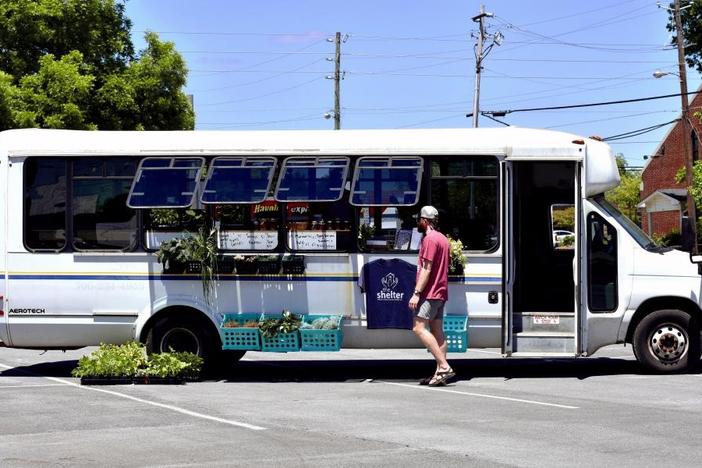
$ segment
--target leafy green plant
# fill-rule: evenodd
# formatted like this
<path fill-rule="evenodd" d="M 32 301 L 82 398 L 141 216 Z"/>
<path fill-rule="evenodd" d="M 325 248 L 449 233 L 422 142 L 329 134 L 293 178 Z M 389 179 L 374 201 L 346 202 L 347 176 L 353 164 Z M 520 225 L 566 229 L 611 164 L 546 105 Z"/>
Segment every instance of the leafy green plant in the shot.
<path fill-rule="evenodd" d="M 151 209 L 149 215 L 152 225 L 162 227 L 178 227 L 179 225 L 180 217 L 177 209 L 163 208 Z"/>
<path fill-rule="evenodd" d="M 218 258 L 219 250 L 217 244 L 217 231 L 203 226 L 198 232 L 188 237 L 170 239 L 162 242 L 157 254 L 157 259 L 163 266 L 164 270 L 171 269 L 175 263 L 184 263 L 190 261 L 201 262 L 201 277 L 203 294 L 206 301 L 210 302 L 215 289 L 218 269 Z"/>
<path fill-rule="evenodd" d="M 267 318 L 263 317 L 259 323 L 259 328 L 263 336 L 267 338 L 274 338 L 280 333 L 290 333 L 296 331 L 301 327 L 302 323 L 301 317 L 293 313 L 288 310 L 284 310 L 279 318 Z"/>
<path fill-rule="evenodd" d="M 565 246 L 563 247 L 569 246 L 573 246 L 575 243 L 575 236 L 566 236 L 562 239 L 561 244 L 561 246 Z"/>
<path fill-rule="evenodd" d="M 367 241 L 374 236 L 375 232 L 375 227 L 369 224 L 362 224 L 359 226 L 358 237 L 358 243 L 360 248 L 363 249 L 367 246 Z"/>
<path fill-rule="evenodd" d="M 463 252 L 463 246 L 462 241 L 453 239 L 449 235 L 448 238 L 450 245 L 450 253 L 449 274 L 463 274 L 465 266 L 465 258 Z"/>
<path fill-rule="evenodd" d="M 88 356 L 84 356 L 79 360 L 78 365 L 72 372 L 73 377 L 161 377 L 165 378 L 172 377 L 197 378 L 202 368 L 202 358 L 192 353 L 184 352 L 172 352 L 147 355 L 143 346 L 139 343 L 132 341 L 122 345 L 101 344 L 99 348 Z"/>

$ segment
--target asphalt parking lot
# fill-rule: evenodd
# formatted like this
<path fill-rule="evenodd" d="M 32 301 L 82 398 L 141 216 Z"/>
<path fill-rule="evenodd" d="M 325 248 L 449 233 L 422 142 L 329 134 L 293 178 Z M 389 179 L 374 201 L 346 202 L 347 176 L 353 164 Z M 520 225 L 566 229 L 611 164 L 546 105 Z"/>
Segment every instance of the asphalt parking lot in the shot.
<path fill-rule="evenodd" d="M 432 389 L 417 385 L 418 379 L 432 373 L 432 361 L 423 350 L 346 350 L 336 353 L 247 354 L 241 362 L 212 379 L 180 385 L 81 386 L 69 373 L 78 358 L 92 349 L 65 352 L 0 349 L 0 466 L 403 466 L 639 466 L 698 466 L 702 453 L 699 435 L 702 431 L 701 373 L 661 376 L 644 374 L 631 356 L 631 349 L 612 345 L 591 358 L 574 360 L 501 359 L 496 350 L 474 350 L 449 356 L 458 377 L 450 386 Z"/>

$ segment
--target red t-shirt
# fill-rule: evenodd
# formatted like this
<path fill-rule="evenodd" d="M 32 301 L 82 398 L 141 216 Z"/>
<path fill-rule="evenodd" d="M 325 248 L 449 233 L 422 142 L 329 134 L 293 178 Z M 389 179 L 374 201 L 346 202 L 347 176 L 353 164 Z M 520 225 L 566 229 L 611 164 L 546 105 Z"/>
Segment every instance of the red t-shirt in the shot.
<path fill-rule="evenodd" d="M 436 299 L 444 301 L 448 301 L 448 268 L 450 260 L 450 245 L 447 238 L 441 233 L 435 230 L 429 230 L 424 237 L 421 244 L 418 258 L 417 279 L 418 280 L 423 260 L 427 260 L 432 262 L 431 270 L 429 275 L 428 280 L 421 297 L 425 299 Z"/>

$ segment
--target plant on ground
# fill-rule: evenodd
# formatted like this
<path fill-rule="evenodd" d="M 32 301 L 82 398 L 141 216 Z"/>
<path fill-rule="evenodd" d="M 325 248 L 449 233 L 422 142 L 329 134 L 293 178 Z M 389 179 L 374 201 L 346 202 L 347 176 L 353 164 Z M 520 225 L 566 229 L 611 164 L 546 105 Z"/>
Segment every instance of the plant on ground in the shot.
<path fill-rule="evenodd" d="M 79 360 L 78 365 L 72 372 L 73 377 L 158 377 L 166 378 L 171 377 L 197 378 L 201 370 L 203 361 L 201 357 L 189 352 L 171 352 L 147 355 L 144 346 L 137 342 L 132 341 L 122 345 L 101 344 L 99 348 L 88 356 L 84 356 Z"/>

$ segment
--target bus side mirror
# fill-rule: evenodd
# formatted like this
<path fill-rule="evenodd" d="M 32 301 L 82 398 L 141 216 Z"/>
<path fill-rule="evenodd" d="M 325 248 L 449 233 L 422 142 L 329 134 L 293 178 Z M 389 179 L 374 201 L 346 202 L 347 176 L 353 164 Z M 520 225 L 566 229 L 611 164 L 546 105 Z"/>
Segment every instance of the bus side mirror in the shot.
<path fill-rule="evenodd" d="M 693 245 L 695 241 L 691 223 L 688 216 L 683 216 L 681 226 L 681 250 L 689 252 L 692 252 L 693 248 Z M 698 263 L 697 261 L 692 263 Z"/>

